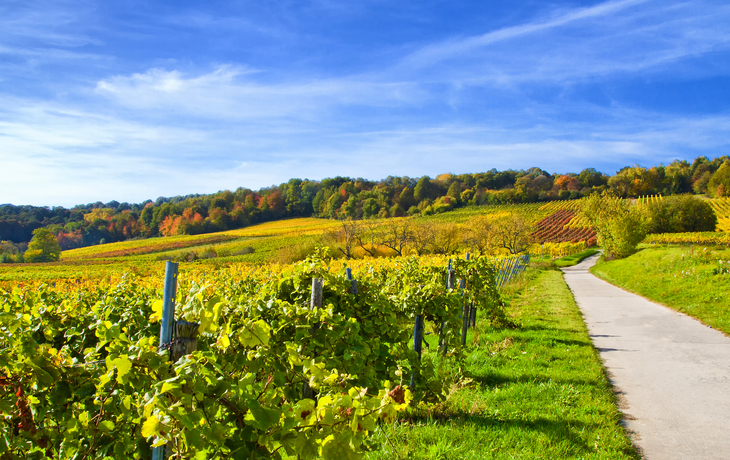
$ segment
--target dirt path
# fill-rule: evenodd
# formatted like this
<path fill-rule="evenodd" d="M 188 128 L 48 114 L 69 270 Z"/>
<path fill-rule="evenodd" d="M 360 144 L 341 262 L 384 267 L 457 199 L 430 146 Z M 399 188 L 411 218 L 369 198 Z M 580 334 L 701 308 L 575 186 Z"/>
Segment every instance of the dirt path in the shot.
<path fill-rule="evenodd" d="M 613 384 L 619 391 L 620 408 L 625 415 L 626 426 L 633 434 L 634 441 L 648 460 L 681 459 L 730 459 L 730 338 L 690 317 L 620 289 L 599 279 L 587 271 L 597 260 L 593 257 L 576 266 L 564 269 L 565 279 L 582 311 L 594 344 L 599 351 Z"/>

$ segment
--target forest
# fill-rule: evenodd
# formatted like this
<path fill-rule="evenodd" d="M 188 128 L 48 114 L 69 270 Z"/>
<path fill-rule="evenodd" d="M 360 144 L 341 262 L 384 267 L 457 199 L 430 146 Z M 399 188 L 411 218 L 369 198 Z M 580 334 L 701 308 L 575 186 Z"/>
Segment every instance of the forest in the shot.
<path fill-rule="evenodd" d="M 692 161 L 676 160 L 670 164 L 650 167 L 627 166 L 611 177 L 590 167 L 578 173 L 552 174 L 537 167 L 526 170 L 491 170 L 482 173 L 464 174 L 443 174 L 433 178 L 388 177 L 379 181 L 337 176 L 319 181 L 297 179 L 255 191 L 240 187 L 234 191 L 226 190 L 206 195 L 198 194 L 168 198 L 162 197 L 140 203 L 99 202 L 76 206 L 72 208 L 0 205 L 0 240 L 4 251 L 24 251 L 35 230 L 44 226 L 56 235 L 62 250 L 99 244 L 157 236 L 192 235 L 239 228 L 258 223 L 292 217 L 315 217 L 345 219 L 361 219 L 436 214 L 467 205 L 492 205 L 574 199 L 607 190 L 620 197 L 637 197 L 654 194 L 671 195 L 690 193 L 721 197 L 730 195 L 730 156 L 721 156 L 711 160 L 703 156 Z"/>

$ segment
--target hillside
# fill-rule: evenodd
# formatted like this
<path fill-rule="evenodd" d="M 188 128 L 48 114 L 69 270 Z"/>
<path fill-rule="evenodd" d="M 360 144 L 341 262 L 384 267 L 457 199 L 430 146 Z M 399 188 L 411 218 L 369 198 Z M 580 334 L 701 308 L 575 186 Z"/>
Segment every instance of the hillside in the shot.
<path fill-rule="evenodd" d="M 338 219 L 365 219 L 412 216 L 428 216 L 472 206 L 530 203 L 543 203 L 558 200 L 575 199 L 608 189 L 620 197 L 637 197 L 655 194 L 669 195 L 687 193 L 707 194 L 722 197 L 730 190 L 730 178 L 724 172 L 730 170 L 730 158 L 725 156 L 710 160 L 701 156 L 692 162 L 676 161 L 666 166 L 660 165 L 647 168 L 638 166 L 624 167 L 612 177 L 588 167 L 579 173 L 550 173 L 541 169 L 491 171 L 469 174 L 442 174 L 433 179 L 427 176 L 416 178 L 390 176 L 379 181 L 339 176 L 322 180 L 292 179 L 285 183 L 255 191 L 240 187 L 232 192 L 227 190 L 207 195 L 196 194 L 151 200 L 136 204 L 114 202 L 96 202 L 71 208 L 0 205 L 0 252 L 22 252 L 35 229 L 43 227 L 51 228 L 63 250 L 150 237 L 209 234 L 287 218 L 308 217 Z"/>
<path fill-rule="evenodd" d="M 231 263 L 287 263 L 299 260 L 312 253 L 317 245 L 326 246 L 333 257 L 342 257 L 346 244 L 343 233 L 347 226 L 357 225 L 360 233 L 358 241 L 350 241 L 354 258 L 397 255 L 382 239 L 393 228 L 407 228 L 421 235 L 421 240 L 430 235 L 432 241 L 420 241 L 425 246 L 418 248 L 418 241 L 410 240 L 404 243 L 403 255 L 422 253 L 450 254 L 458 252 L 480 252 L 474 229 L 486 223 L 478 219 L 496 220 L 510 214 L 518 215 L 534 228 L 534 233 L 544 235 L 546 228 L 556 229 L 562 225 L 562 231 L 555 231 L 532 248 L 533 252 L 560 256 L 583 249 L 594 242 L 590 229 L 583 228 L 584 238 L 575 238 L 575 230 L 561 220 L 564 211 L 574 209 L 579 205 L 579 200 L 529 204 L 465 207 L 433 216 L 400 217 L 352 222 L 312 218 L 293 218 L 259 224 L 240 229 L 201 235 L 184 235 L 150 238 L 103 244 L 63 251 L 59 262 L 39 264 L 0 264 L 0 285 L 17 282 L 41 282 L 45 280 L 71 279 L 80 282 L 101 278 L 117 278 L 128 272 L 144 275 L 154 273 L 161 266 L 160 261 L 170 260 L 208 266 L 212 269 Z M 501 249 L 495 253 L 506 254 L 507 250 Z"/>

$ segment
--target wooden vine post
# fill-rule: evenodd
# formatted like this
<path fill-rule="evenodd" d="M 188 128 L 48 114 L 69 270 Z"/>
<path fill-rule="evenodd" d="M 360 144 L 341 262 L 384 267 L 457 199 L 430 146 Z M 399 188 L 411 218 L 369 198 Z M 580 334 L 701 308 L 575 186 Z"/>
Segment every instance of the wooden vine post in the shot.
<path fill-rule="evenodd" d="M 452 259 L 449 259 L 448 264 L 446 282 L 446 286 L 447 290 L 451 290 L 454 288 L 455 280 L 455 272 L 452 268 Z M 439 347 L 445 356 L 447 349 L 445 341 L 443 337 L 443 332 L 445 324 L 442 321 L 440 328 L 440 332 Z"/>
<path fill-rule="evenodd" d="M 463 303 L 462 316 L 462 335 L 461 340 L 462 346 L 466 346 L 467 332 L 470 320 L 470 305 L 468 300 Z M 462 298 L 466 294 L 463 292 L 466 287 L 466 279 L 462 278 L 460 281 L 460 288 L 462 291 Z M 467 262 L 470 258 L 470 254 L 466 253 L 466 258 Z"/>
<path fill-rule="evenodd" d="M 418 361 L 416 364 L 416 368 L 411 376 L 410 385 L 413 388 L 415 388 L 416 379 L 420 376 L 420 363 L 422 352 L 422 345 L 424 337 L 424 315 L 422 314 L 420 315 L 416 315 L 414 325 L 414 329 L 413 350 L 417 353 L 418 357 Z"/>
<path fill-rule="evenodd" d="M 353 279 L 351 270 L 348 266 L 346 269 L 346 274 L 347 278 L 350 282 L 351 286 L 350 290 L 351 294 L 356 295 L 358 294 L 358 289 L 357 280 Z"/>
<path fill-rule="evenodd" d="M 323 279 L 313 278 L 310 302 L 310 308 L 315 311 L 322 307 L 323 297 Z M 302 395 L 302 399 L 315 399 L 316 395 L 314 390 L 310 387 L 309 383 L 305 381 L 303 384 Z M 312 326 L 312 332 L 316 331 L 318 325 L 316 324 Z"/>

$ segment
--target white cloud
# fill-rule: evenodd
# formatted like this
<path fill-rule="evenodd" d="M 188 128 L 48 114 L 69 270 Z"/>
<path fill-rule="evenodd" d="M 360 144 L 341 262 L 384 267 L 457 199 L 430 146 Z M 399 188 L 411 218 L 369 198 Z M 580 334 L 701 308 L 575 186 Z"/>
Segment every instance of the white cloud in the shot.
<path fill-rule="evenodd" d="M 277 125 L 263 132 L 257 126 L 244 126 L 238 131 L 223 128 L 213 131 L 177 128 L 172 125 L 152 125 L 82 110 L 73 110 L 46 103 L 4 99 L 0 113 L 0 161 L 8 172 L 0 184 L 0 201 L 18 204 L 64 205 L 113 200 L 135 202 L 178 194 L 205 193 L 242 186 L 255 189 L 283 182 L 292 177 L 318 179 L 339 175 L 380 179 L 388 175 L 431 176 L 444 172 L 475 172 L 496 169 L 540 167 L 551 172 L 576 172 L 592 166 L 611 174 L 622 166 L 638 163 L 646 165 L 687 157 L 687 151 L 705 154 L 728 147 L 726 133 L 730 131 L 730 116 L 673 118 L 650 112 L 639 112 L 616 108 L 616 116 L 597 127 L 590 120 L 521 129 L 505 126 L 505 120 L 489 119 L 480 124 L 455 123 L 405 126 L 377 131 L 360 130 L 351 126 L 345 130 L 311 131 Z"/>
<path fill-rule="evenodd" d="M 417 103 L 426 94 L 414 84 L 394 82 L 378 82 L 355 78 L 349 78 L 275 83 L 271 82 L 260 83 L 251 78 L 257 71 L 239 67 L 221 66 L 211 72 L 196 76 L 188 76 L 176 70 L 152 69 L 144 73 L 107 78 L 99 82 L 96 87 L 97 93 L 111 98 L 120 105 L 147 110 L 178 111 L 182 114 L 203 117 L 238 119 L 255 119 L 275 117 L 291 117 L 307 119 L 332 107 L 356 104 L 371 106 L 386 106 Z"/>
<path fill-rule="evenodd" d="M 190 61 L 183 51 L 164 56 L 167 68 L 148 68 L 156 64 L 113 62 L 116 71 L 98 66 L 101 55 L 83 54 L 74 47 L 92 42 L 82 33 L 70 33 L 76 19 L 60 14 L 58 29 L 37 14 L 15 22 L 0 17 L 0 27 L 10 24 L 15 34 L 31 41 L 5 43 L 0 29 L 0 56 L 64 60 L 88 59 L 94 72 L 75 73 L 66 80 L 44 82 L 57 91 L 37 91 L 45 97 L 0 96 L 0 161 L 8 172 L 0 184 L 0 202 L 70 205 L 97 200 L 140 201 L 160 195 L 203 193 L 241 186 L 255 188 L 281 183 L 292 177 L 318 179 L 339 174 L 379 179 L 389 175 L 427 175 L 537 166 L 555 172 L 577 171 L 588 166 L 607 171 L 637 162 L 650 165 L 676 158 L 727 153 L 730 116 L 692 116 L 626 109 L 616 102 L 601 108 L 577 101 L 568 94 L 557 102 L 536 102 L 528 93 L 546 86 L 590 80 L 609 88 L 618 76 L 645 76 L 647 72 L 672 77 L 692 72 L 730 75 L 730 61 L 718 59 L 692 63 L 688 58 L 718 52 L 725 57 L 730 46 L 730 6 L 694 2 L 666 4 L 657 0 L 623 0 L 558 12 L 524 23 L 478 35 L 429 44 L 394 66 L 372 61 L 369 73 L 345 72 L 325 66 L 309 70 L 315 77 L 288 72 L 286 65 L 254 68 L 232 58 L 208 71 L 182 70 L 211 67 L 210 62 Z M 167 21 L 202 28 L 232 25 L 216 17 L 180 16 Z M 368 50 L 370 56 L 392 56 L 394 50 Z M 3 93 L 12 86 L 3 81 Z"/>

